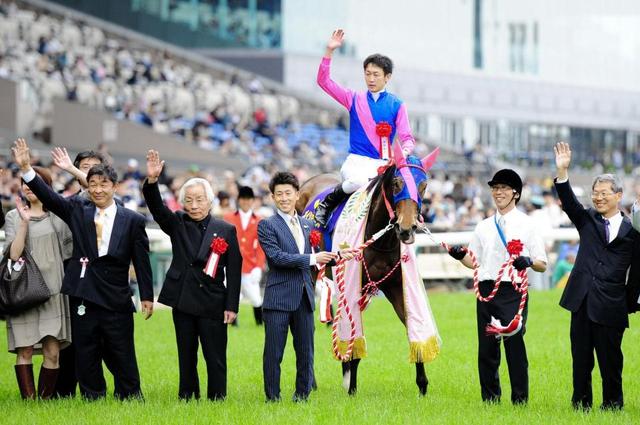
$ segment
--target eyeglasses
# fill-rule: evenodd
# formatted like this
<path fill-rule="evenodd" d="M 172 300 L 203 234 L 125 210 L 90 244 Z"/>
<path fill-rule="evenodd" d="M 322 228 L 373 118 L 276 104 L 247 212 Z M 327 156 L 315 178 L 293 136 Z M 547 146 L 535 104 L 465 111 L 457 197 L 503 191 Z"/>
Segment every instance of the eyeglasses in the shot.
<path fill-rule="evenodd" d="M 512 190 L 513 189 L 509 186 L 503 185 L 493 185 L 495 186 L 491 186 L 491 192 L 504 192 Z"/>
<path fill-rule="evenodd" d="M 616 194 L 613 192 L 592 192 L 591 195 L 592 199 L 604 199 L 610 196 Z"/>

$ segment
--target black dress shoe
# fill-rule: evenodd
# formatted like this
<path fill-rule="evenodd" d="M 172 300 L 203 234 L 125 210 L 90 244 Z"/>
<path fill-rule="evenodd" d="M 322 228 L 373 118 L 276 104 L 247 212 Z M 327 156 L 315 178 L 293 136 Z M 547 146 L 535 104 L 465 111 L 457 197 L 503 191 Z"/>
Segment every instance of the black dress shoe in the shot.
<path fill-rule="evenodd" d="M 296 403 L 302 402 L 306 402 L 308 401 L 309 395 L 308 394 L 304 395 L 300 394 L 294 394 L 292 400 Z"/>

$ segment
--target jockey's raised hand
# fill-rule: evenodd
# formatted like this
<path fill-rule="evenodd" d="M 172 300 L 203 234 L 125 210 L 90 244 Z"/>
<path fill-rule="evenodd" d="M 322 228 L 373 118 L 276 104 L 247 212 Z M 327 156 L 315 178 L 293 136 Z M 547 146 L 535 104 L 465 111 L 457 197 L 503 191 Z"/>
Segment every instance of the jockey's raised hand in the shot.
<path fill-rule="evenodd" d="M 341 29 L 336 29 L 332 34 L 327 44 L 325 53 L 325 57 L 331 57 L 334 50 L 341 47 L 343 43 L 344 37 L 344 31 Z"/>

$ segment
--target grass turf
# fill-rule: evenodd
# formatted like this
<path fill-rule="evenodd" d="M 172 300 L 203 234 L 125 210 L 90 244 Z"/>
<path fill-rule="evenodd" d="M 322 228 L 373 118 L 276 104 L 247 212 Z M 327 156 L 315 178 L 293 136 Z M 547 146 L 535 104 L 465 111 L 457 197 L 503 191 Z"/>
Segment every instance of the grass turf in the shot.
<path fill-rule="evenodd" d="M 309 402 L 298 404 L 291 402 L 295 377 L 295 360 L 290 337 L 285 355 L 281 382 L 283 402 L 278 404 L 264 404 L 262 376 L 263 329 L 254 324 L 250 307 L 242 306 L 239 326 L 229 330 L 228 363 L 228 399 L 217 403 L 205 401 L 186 403 L 177 401 L 178 367 L 173 327 L 169 310 L 158 310 L 148 322 L 136 316 L 136 348 L 146 402 L 116 402 L 110 394 L 106 400 L 90 403 L 77 399 L 48 402 L 24 402 L 20 400 L 13 369 L 15 356 L 9 353 L 0 357 L 0 423 L 9 424 L 41 423 L 46 424 L 136 423 L 141 424 L 182 423 L 332 424 L 347 423 L 435 423 L 439 424 L 498 423 L 502 424 L 573 423 L 623 424 L 640 423 L 640 346 L 638 342 L 640 319 L 634 316 L 624 338 L 625 367 L 623 376 L 626 406 L 623 412 L 601 412 L 597 408 L 589 413 L 574 412 L 570 407 L 571 385 L 571 364 L 569 338 L 569 313 L 557 306 L 560 291 L 531 293 L 529 320 L 526 338 L 530 369 L 530 403 L 525 407 L 511 406 L 508 374 L 504 358 L 500 370 L 503 392 L 502 404 L 487 406 L 481 402 L 477 375 L 474 296 L 469 293 L 432 293 L 430 300 L 443 341 L 442 354 L 426 368 L 430 383 L 427 397 L 418 397 L 414 366 L 408 363 L 408 345 L 404 328 L 395 316 L 388 302 L 381 298 L 373 300 L 364 318 L 370 356 L 360 363 L 358 394 L 354 397 L 348 397 L 341 387 L 340 365 L 332 357 L 330 351 L 330 330 L 318 322 L 316 330 L 315 368 L 319 389 L 311 395 Z M 601 402 L 601 384 L 596 364 L 593 381 L 595 407 Z M 199 360 L 202 394 L 206 396 L 206 373 L 204 362 Z M 110 393 L 113 389 L 110 374 L 106 373 Z M 5 329 L 1 327 L 0 340 L 6 341 Z M 42 358 L 35 357 L 36 375 Z"/>

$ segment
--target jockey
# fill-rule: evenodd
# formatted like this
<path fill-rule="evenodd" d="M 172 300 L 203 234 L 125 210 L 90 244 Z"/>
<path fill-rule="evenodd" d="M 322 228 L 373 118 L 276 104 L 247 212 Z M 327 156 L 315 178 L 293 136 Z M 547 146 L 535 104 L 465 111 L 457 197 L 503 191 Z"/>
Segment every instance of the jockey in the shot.
<path fill-rule="evenodd" d="M 317 82 L 320 87 L 349 111 L 350 119 L 350 143 L 349 154 L 340 170 L 343 181 L 334 188 L 318 206 L 315 213 L 315 220 L 321 226 L 326 226 L 331 211 L 343 200 L 377 175 L 377 171 L 380 166 L 387 164 L 391 150 L 390 146 L 397 134 L 405 157 L 412 152 L 415 144 L 410 127 L 406 107 L 400 99 L 386 91 L 385 87 L 391 77 L 393 64 L 388 57 L 378 54 L 374 54 L 366 58 L 363 65 L 365 81 L 369 91 L 357 92 L 343 88 L 330 78 L 330 65 L 333 52 L 343 44 L 344 31 L 339 29 L 334 31 L 328 43 L 318 71 Z M 376 126 L 384 121 L 392 127 L 389 138 L 377 136 Z"/>

